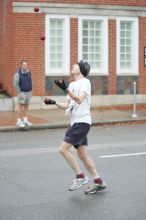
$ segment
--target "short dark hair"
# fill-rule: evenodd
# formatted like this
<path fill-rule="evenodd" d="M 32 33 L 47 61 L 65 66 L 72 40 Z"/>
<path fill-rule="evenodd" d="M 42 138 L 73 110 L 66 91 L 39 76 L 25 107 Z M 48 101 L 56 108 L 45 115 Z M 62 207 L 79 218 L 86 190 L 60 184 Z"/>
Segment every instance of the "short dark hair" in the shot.
<path fill-rule="evenodd" d="M 87 77 L 87 75 L 88 75 L 90 71 L 90 67 L 89 63 L 82 60 L 76 64 L 80 65 L 79 66 L 81 74 L 85 77 Z"/>
<path fill-rule="evenodd" d="M 21 60 L 20 63 L 22 66 L 23 62 L 26 62 L 28 65 L 28 61 L 26 60 Z"/>

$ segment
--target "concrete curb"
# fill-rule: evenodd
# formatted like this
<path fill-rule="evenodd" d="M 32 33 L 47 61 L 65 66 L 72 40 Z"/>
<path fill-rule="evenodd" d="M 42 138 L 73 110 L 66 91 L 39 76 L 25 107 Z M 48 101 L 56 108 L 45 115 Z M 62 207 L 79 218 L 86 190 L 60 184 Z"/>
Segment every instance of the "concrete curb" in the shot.
<path fill-rule="evenodd" d="M 52 124 L 48 124 L 36 125 L 31 126 L 33 127 L 18 128 L 15 126 L 0 127 L 0 132 L 8 132 L 25 131 L 35 130 L 50 129 L 54 129 L 65 128 L 69 127 L 69 123 L 55 124 L 56 123 Z M 96 126 L 111 125 L 121 124 L 122 122 L 122 124 L 135 123 L 146 123 L 146 118 L 132 118 L 130 119 L 123 119 L 119 120 L 118 118 L 118 120 L 114 119 L 116 120 L 102 121 L 94 121 L 92 122 L 92 126 Z"/>

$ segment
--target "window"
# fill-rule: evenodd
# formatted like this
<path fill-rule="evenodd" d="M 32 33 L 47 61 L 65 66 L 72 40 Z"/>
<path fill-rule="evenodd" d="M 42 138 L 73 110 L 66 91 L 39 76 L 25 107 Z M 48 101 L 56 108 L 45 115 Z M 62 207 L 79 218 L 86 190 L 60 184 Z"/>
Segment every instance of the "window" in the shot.
<path fill-rule="evenodd" d="M 67 75 L 69 74 L 70 60 L 70 49 L 69 51 L 70 45 L 69 46 L 70 39 L 69 32 L 70 34 L 69 23 L 69 17 L 67 16 L 56 16 L 46 15 L 46 33 L 45 52 L 45 61 L 46 71 L 46 75 Z"/>
<path fill-rule="evenodd" d="M 138 73 L 138 19 L 136 18 L 118 18 L 117 21 L 117 74 L 120 75 L 137 75 Z"/>
<path fill-rule="evenodd" d="M 91 73 L 96 75 L 98 73 L 103 75 L 107 75 L 108 73 L 108 25 L 107 18 L 103 17 L 94 17 L 90 16 L 92 17 L 80 17 L 79 20 L 79 39 L 78 37 L 79 43 L 79 60 L 84 59 L 82 60 L 88 61 L 91 66 Z"/>

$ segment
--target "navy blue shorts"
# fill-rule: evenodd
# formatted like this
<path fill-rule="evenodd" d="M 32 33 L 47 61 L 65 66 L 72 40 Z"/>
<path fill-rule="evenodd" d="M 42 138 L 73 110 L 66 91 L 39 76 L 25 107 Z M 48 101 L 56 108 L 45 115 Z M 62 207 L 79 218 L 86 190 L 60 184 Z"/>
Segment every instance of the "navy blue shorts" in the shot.
<path fill-rule="evenodd" d="M 69 128 L 66 133 L 65 136 L 64 141 L 71 144 L 72 144 L 77 150 L 79 146 L 86 145 L 86 147 L 88 143 L 87 136 L 87 135 L 90 129 L 90 125 L 86 123 L 74 123 L 76 124 L 72 124 L 74 125 L 70 127 Z"/>

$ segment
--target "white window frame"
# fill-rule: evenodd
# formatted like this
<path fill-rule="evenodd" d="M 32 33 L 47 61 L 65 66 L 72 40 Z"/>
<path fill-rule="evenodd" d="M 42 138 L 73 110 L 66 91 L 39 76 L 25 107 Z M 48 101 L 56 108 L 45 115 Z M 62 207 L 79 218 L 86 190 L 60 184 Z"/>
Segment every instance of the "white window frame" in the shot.
<path fill-rule="evenodd" d="M 70 73 L 70 17 L 67 15 L 54 15 L 49 14 L 51 15 L 46 15 L 45 20 L 45 37 L 46 35 L 45 44 L 45 74 L 46 76 L 59 75 L 69 75 Z M 63 44 L 63 68 L 59 69 L 51 69 L 49 64 L 48 60 L 50 60 L 50 54 L 49 50 L 50 46 L 50 19 L 64 19 L 65 23 L 65 27 L 63 35 L 64 36 L 63 41 L 64 41 Z"/>
<path fill-rule="evenodd" d="M 116 61 L 117 71 L 116 69 L 117 75 L 138 75 L 139 69 L 138 67 L 139 63 L 139 31 L 138 18 L 136 17 L 118 17 L 116 20 L 116 50 L 117 54 L 116 57 L 117 63 Z M 124 69 L 120 68 L 120 22 L 123 21 L 132 22 L 132 53 L 131 51 L 132 59 L 132 68 L 126 69 Z"/>
<path fill-rule="evenodd" d="M 90 74 L 93 75 L 108 75 L 108 17 L 104 16 L 80 16 L 78 22 L 78 46 L 78 60 L 82 60 L 82 24 L 83 20 L 94 20 L 101 21 L 101 33 L 102 37 L 101 38 L 102 42 L 101 43 L 101 68 L 93 69 L 91 65 L 91 69 Z"/>

